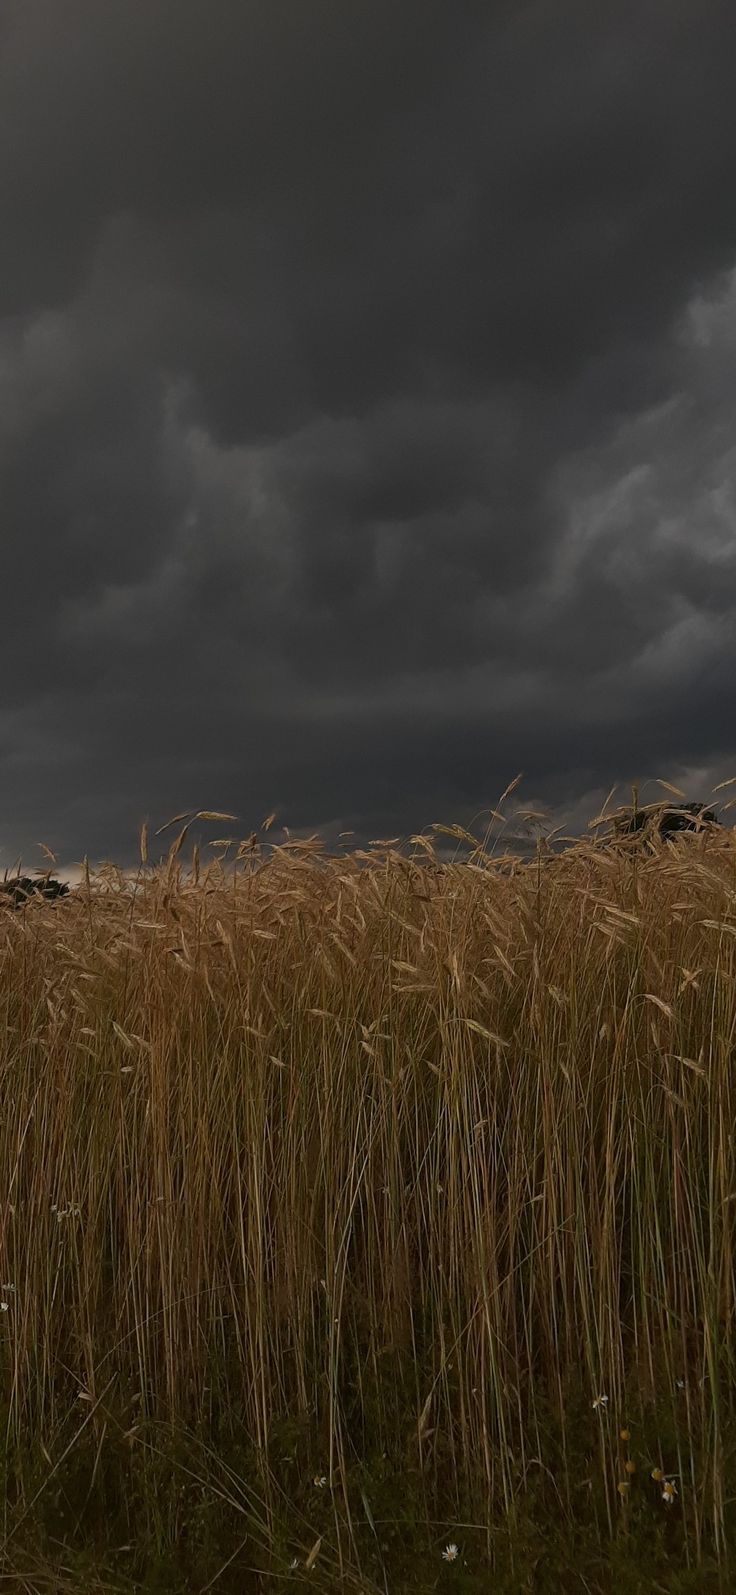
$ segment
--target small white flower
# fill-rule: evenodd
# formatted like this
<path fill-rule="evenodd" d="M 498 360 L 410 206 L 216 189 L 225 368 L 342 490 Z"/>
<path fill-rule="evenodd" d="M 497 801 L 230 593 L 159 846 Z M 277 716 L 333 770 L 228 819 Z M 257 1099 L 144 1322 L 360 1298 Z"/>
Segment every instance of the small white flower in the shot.
<path fill-rule="evenodd" d="M 289 1564 L 289 1570 L 292 1571 L 298 1568 L 299 1564 L 298 1558 L 295 1555 L 291 1560 Z"/>
<path fill-rule="evenodd" d="M 3 1300 L 4 1301 L 0 1301 L 0 1311 L 5 1312 L 9 1311 L 9 1305 L 7 1301 Z"/>
<path fill-rule="evenodd" d="M 449 1562 L 453 1562 L 457 1559 L 459 1552 L 458 1545 L 451 1541 L 442 1552 L 443 1559 Z"/>
<path fill-rule="evenodd" d="M 316 1475 L 313 1480 L 314 1486 L 319 1489 L 325 1488 L 327 1484 L 327 1478 L 323 1474 L 322 1476 Z"/>
<path fill-rule="evenodd" d="M 684 1380 L 680 1379 L 676 1379 L 676 1386 L 679 1390 L 683 1390 L 685 1388 L 685 1384 Z"/>
<path fill-rule="evenodd" d="M 609 1399 L 608 1395 L 604 1394 L 599 1394 L 594 1400 L 592 1404 L 593 1410 L 598 1410 L 607 1406 Z"/>
<path fill-rule="evenodd" d="M 669 1505 L 673 1503 L 678 1492 L 675 1483 L 673 1479 L 665 1479 L 662 1490 L 662 1498 L 665 1503 Z"/>

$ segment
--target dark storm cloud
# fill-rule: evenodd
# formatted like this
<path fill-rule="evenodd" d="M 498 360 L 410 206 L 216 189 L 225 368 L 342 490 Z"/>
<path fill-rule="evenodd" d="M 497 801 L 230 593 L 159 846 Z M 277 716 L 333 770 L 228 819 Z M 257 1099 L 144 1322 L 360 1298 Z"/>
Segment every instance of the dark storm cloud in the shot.
<path fill-rule="evenodd" d="M 212 804 L 242 813 L 248 826 L 277 804 L 286 822 L 394 833 L 491 804 L 520 766 L 552 808 L 641 772 L 705 779 L 731 773 L 734 586 L 734 336 L 736 40 L 730 3 L 528 4 L 304 0 L 195 4 L 188 0 L 13 0 L 0 21 L 0 466 L 3 508 L 0 709 L 5 829 L 27 849 L 41 836 L 73 854 L 130 856 L 141 813 Z"/>

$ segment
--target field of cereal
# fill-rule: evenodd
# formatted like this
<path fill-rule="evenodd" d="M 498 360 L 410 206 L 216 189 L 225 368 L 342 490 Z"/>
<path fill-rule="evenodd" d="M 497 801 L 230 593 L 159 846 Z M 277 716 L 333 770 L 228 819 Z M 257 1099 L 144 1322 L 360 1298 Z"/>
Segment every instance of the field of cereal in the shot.
<path fill-rule="evenodd" d="M 60 901 L 0 911 L 0 1354 L 4 1434 L 1 1570 L 10 1589 L 112 1591 L 476 1591 L 730 1590 L 736 1506 L 736 842 L 728 829 L 627 849 L 589 841 L 523 861 L 449 826 L 458 861 L 440 860 L 431 836 L 336 856 L 312 842 L 249 843 L 233 876 L 195 856 L 182 872 L 186 826 L 164 861 L 150 867 L 144 833 L 137 881 L 108 866 Z"/>

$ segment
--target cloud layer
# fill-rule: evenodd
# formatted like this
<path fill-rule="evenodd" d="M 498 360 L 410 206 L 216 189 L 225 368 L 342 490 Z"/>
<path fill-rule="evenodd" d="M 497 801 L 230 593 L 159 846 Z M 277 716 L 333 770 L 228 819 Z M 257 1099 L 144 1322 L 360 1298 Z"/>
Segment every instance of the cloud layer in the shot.
<path fill-rule="evenodd" d="M 249 829 L 274 807 L 288 826 L 403 835 L 435 819 L 467 821 L 524 768 L 524 794 L 557 815 L 591 813 L 614 780 L 689 779 L 695 798 L 732 772 L 736 476 L 736 214 L 731 195 L 736 139 L 736 37 L 725 3 L 448 3 L 194 0 L 16 0 L 4 8 L 0 42 L 0 474 L 2 485 L 0 734 L 3 798 L 2 868 L 44 839 L 65 859 L 133 856 L 141 817 L 160 823 L 186 806 L 232 809 Z"/>

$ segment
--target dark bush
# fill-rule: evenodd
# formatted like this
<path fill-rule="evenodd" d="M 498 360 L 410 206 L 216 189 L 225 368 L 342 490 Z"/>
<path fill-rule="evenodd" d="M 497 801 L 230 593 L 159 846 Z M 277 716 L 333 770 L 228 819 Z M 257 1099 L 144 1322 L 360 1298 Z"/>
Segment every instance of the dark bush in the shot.
<path fill-rule="evenodd" d="M 18 876 L 0 881 L 0 902 L 5 898 L 11 899 L 13 908 L 23 907 L 30 898 L 40 896 L 49 899 L 54 899 L 68 894 L 69 886 L 51 878 L 34 879 L 27 876 Z"/>
<path fill-rule="evenodd" d="M 720 824 L 714 811 L 703 804 L 690 802 L 677 805 L 660 804 L 626 812 L 615 819 L 615 832 L 619 837 L 641 833 L 649 835 L 656 832 L 666 837 L 686 831 L 700 831 L 708 824 Z"/>

